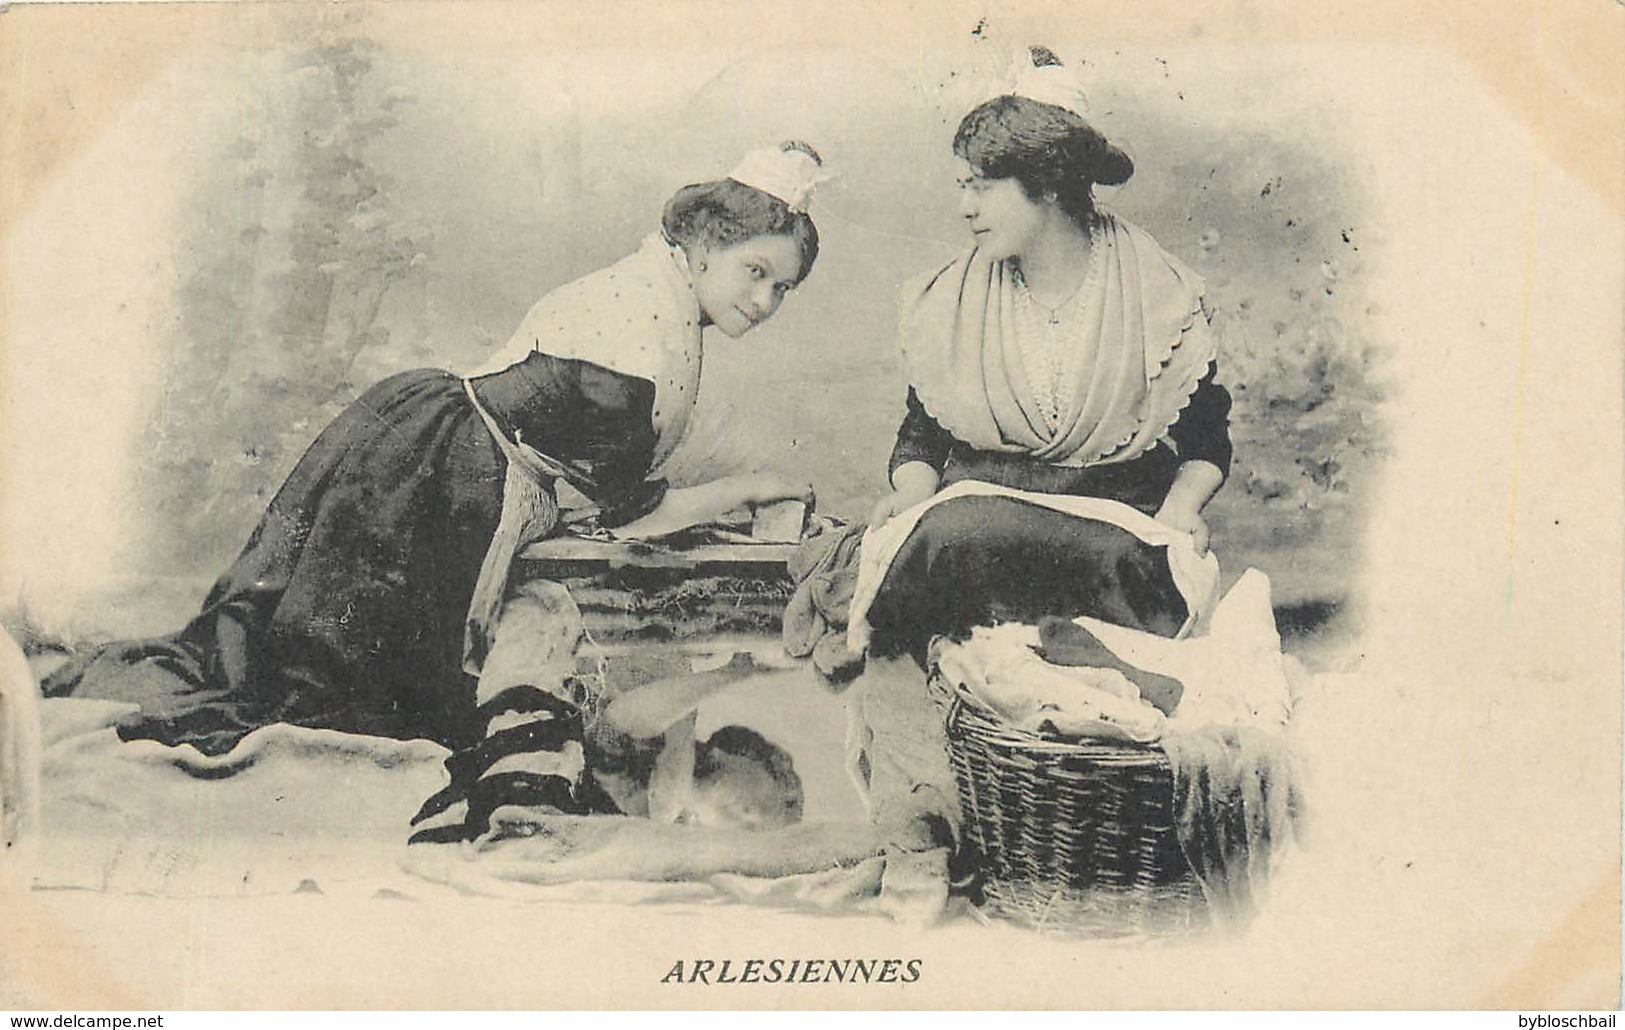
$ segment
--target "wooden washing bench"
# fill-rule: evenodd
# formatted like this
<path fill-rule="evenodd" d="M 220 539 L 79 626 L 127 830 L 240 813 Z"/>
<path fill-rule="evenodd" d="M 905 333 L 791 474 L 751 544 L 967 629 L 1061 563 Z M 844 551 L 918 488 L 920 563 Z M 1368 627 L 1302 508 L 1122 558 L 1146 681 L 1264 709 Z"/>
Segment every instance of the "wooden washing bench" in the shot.
<path fill-rule="evenodd" d="M 794 587 L 787 566 L 798 545 L 777 543 L 699 543 L 689 546 L 627 541 L 601 541 L 575 537 L 558 537 L 534 543 L 519 553 L 516 577 L 549 579 L 563 584 L 582 611 L 590 646 L 583 647 L 583 660 L 684 655 L 689 662 L 724 661 L 746 653 L 762 668 L 785 668 L 799 663 L 785 655 L 781 642 L 782 615 Z"/>
<path fill-rule="evenodd" d="M 868 815 L 846 769 L 845 746 L 849 717 L 846 698 L 825 688 L 808 660 L 788 657 L 782 646 L 782 613 L 794 589 L 787 566 L 797 544 L 702 543 L 684 547 L 563 537 L 537 542 L 520 553 L 514 575 L 564 583 L 583 613 L 588 638 L 579 649 L 577 675 L 610 698 L 658 680 L 677 689 L 731 663 L 751 671 L 708 697 L 698 710 L 697 732 L 701 740 L 722 725 L 746 725 L 790 753 L 805 793 L 806 822 L 863 822 Z"/>

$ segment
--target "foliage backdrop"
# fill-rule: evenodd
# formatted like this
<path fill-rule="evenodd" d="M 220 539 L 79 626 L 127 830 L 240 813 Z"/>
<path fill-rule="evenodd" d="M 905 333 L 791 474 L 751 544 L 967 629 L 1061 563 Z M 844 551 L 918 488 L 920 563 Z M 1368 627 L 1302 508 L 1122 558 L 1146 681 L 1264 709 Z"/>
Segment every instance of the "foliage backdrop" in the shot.
<path fill-rule="evenodd" d="M 722 174 L 743 149 L 791 136 L 811 140 L 838 175 L 813 208 L 825 242 L 819 266 L 774 322 L 739 342 L 708 336 L 707 375 L 693 434 L 670 471 L 780 464 L 810 476 L 826 510 L 857 517 L 880 488 L 904 387 L 892 339 L 897 286 L 961 245 L 947 148 L 954 124 L 1004 57 L 968 32 L 964 51 L 909 54 L 891 52 L 609 53 L 499 61 L 449 50 L 426 53 L 371 31 L 364 20 L 332 14 L 322 28 L 173 70 L 168 89 L 137 113 L 133 140 L 189 126 L 163 262 L 147 279 L 167 317 L 132 327 L 157 357 L 153 383 L 127 437 L 124 570 L 210 577 L 230 560 L 281 480 L 324 423 L 374 379 L 410 367 L 468 368 L 504 342 L 528 306 L 550 288 L 623 256 L 655 227 L 663 199 L 679 184 Z M 1098 123 L 1137 158 L 1137 176 L 1100 199 L 1206 274 L 1223 337 L 1222 377 L 1235 395 L 1236 468 L 1211 510 L 1217 546 L 1231 573 L 1256 564 L 1274 577 L 1278 602 L 1335 606 L 1352 597 L 1360 530 L 1383 454 L 1381 346 L 1366 333 L 1370 252 L 1359 164 L 1342 151 L 1318 101 L 1280 92 L 1282 68 L 1228 64 L 1203 50 L 1131 51 L 1051 41 L 1086 74 Z"/>

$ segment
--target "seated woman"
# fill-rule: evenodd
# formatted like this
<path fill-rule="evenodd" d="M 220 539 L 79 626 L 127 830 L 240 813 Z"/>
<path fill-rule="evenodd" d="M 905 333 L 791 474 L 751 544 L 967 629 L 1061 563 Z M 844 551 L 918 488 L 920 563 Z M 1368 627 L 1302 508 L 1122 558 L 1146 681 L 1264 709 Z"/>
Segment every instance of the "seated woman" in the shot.
<path fill-rule="evenodd" d="M 120 734 L 224 753 L 254 728 L 276 722 L 439 742 L 456 752 L 448 763 L 467 821 L 436 826 L 429 839 L 478 836 L 488 828 L 484 818 L 502 803 L 540 804 L 580 813 L 591 808 L 583 784 L 581 696 L 568 689 L 580 627 L 557 619 L 569 597 L 506 596 L 509 566 L 519 547 L 559 527 L 557 483 L 562 480 L 598 507 L 601 523 L 623 537 L 657 536 L 706 521 L 731 508 L 810 495 L 807 486 L 770 473 L 735 476 L 683 489 L 649 476 L 681 438 L 698 388 L 705 326 L 737 338 L 769 318 L 815 263 L 819 238 L 804 206 L 821 173 L 818 155 L 803 143 L 751 153 L 727 178 L 683 187 L 667 203 L 660 228 L 633 256 L 550 293 L 531 310 L 508 346 L 476 376 L 426 370 L 399 373 L 364 392 L 319 435 L 273 499 L 240 556 L 209 593 L 200 615 L 173 637 L 115 644 L 76 657 L 45 680 L 44 693 L 135 701 L 142 708 Z M 553 646 L 521 674 L 481 675 L 504 633 L 540 632 Z"/>
<path fill-rule="evenodd" d="M 1202 302 L 1202 280 L 1143 231 L 1095 205 L 1092 186 L 1121 184 L 1133 173 L 1132 161 L 1087 122 L 1078 83 L 1049 51 L 1035 46 L 1019 61 L 1012 88 L 966 114 L 952 142 L 959 169 L 960 207 L 973 240 L 959 257 L 905 288 L 900 338 L 909 383 L 906 412 L 890 462 L 891 491 L 874 508 L 865 562 L 889 530 L 888 564 L 871 597 L 859 597 L 872 656 L 909 654 L 922 666 L 932 637 L 964 635 L 974 625 L 1086 615 L 1168 636 L 1177 635 L 1193 614 L 1171 550 L 1193 559 L 1207 551 L 1208 528 L 1200 513 L 1228 474 L 1230 396 L 1216 381 L 1216 343 Z M 892 787 L 871 783 L 876 792 L 915 797 L 920 782 L 946 769 L 931 741 L 930 710 L 916 674 L 876 679 L 866 701 L 871 779 L 892 766 Z M 953 483 L 952 499 L 919 509 Z M 906 512 L 905 526 L 885 524 Z"/>
<path fill-rule="evenodd" d="M 910 380 L 907 409 L 890 462 L 892 492 L 878 502 L 872 522 L 879 524 L 965 479 L 1026 491 L 1114 500 L 1155 518 L 1205 552 L 1208 533 L 1201 511 L 1224 480 L 1230 460 L 1227 392 L 1216 383 L 1216 346 L 1202 303 L 1202 280 L 1137 227 L 1095 206 L 1092 185 L 1122 183 L 1133 173 L 1131 160 L 1090 126 L 1081 113 L 1081 91 L 1052 53 L 1037 47 L 1011 93 L 986 101 L 963 118 L 954 140 L 964 217 L 974 239 L 970 250 L 906 289 L 900 340 Z M 1188 614 L 1163 561 L 1142 553 L 1132 533 L 1004 498 L 965 498 L 927 511 L 900 552 L 869 616 L 877 647 L 919 652 L 930 636 L 1001 618 L 1089 614 L 1172 635 Z"/>

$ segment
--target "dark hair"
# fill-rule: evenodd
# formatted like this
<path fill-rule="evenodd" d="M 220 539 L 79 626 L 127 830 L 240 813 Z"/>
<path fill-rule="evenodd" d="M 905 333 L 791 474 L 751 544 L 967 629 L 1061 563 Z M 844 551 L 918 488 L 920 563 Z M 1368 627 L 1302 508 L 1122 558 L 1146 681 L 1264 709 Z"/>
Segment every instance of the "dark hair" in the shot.
<path fill-rule="evenodd" d="M 696 246 L 725 247 L 759 235 L 788 235 L 797 246 L 800 258 L 799 283 L 809 273 L 818 255 L 819 239 L 815 225 L 806 213 L 791 211 L 785 201 L 731 179 L 725 178 L 681 187 L 666 204 L 662 218 L 662 228 L 669 239 L 689 251 Z M 779 145 L 781 151 L 800 151 L 822 165 L 822 159 L 810 145 L 799 141 L 789 141 Z"/>
<path fill-rule="evenodd" d="M 696 784 L 722 772 L 724 766 L 718 755 L 723 754 L 756 762 L 761 765 L 780 789 L 782 808 L 779 812 L 787 823 L 799 822 L 803 816 L 804 798 L 801 780 L 788 753 L 755 731 L 741 725 L 729 725 L 720 728 L 696 748 L 693 776 Z"/>
<path fill-rule="evenodd" d="M 1029 198 L 1038 200 L 1052 194 L 1063 211 L 1082 225 L 1094 210 L 1092 185 L 1119 185 L 1133 174 L 1133 162 L 1075 112 L 1025 97 L 1004 94 L 980 104 L 963 118 L 953 140 L 953 153 L 967 161 L 980 175 L 990 178 L 1015 178 Z"/>

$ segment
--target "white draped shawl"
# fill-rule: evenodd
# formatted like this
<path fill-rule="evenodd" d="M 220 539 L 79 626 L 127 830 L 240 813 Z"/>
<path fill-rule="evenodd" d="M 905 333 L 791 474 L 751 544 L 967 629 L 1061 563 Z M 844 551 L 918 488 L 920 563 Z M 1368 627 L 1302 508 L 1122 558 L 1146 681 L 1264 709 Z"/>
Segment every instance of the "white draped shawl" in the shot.
<path fill-rule="evenodd" d="M 1081 287 L 1091 295 L 1078 298 L 1080 342 L 1096 359 L 1076 366 L 1076 381 L 1061 393 L 1068 400 L 1053 431 L 1028 378 L 1015 336 L 1016 268 L 974 249 L 906 287 L 899 333 L 909 380 L 924 408 L 953 435 L 978 449 L 1029 454 L 1051 464 L 1074 467 L 1130 460 L 1150 449 L 1178 418 L 1217 352 L 1202 306 L 1203 279 L 1136 227 L 1104 213 L 1096 245 L 1106 249 L 1093 257 L 1098 269 Z"/>

